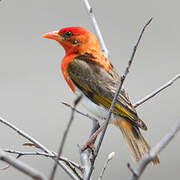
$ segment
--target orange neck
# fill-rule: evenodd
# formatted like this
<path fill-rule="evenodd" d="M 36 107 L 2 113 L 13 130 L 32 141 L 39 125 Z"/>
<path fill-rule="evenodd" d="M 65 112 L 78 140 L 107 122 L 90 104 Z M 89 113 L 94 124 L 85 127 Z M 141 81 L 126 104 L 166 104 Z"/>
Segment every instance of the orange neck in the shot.
<path fill-rule="evenodd" d="M 72 60 L 78 55 L 76 54 L 72 54 L 68 55 L 65 55 L 63 59 L 62 58 L 61 66 L 61 70 L 66 81 L 69 86 L 74 93 L 75 93 L 75 88 L 71 80 L 68 75 L 67 71 L 68 63 Z"/>

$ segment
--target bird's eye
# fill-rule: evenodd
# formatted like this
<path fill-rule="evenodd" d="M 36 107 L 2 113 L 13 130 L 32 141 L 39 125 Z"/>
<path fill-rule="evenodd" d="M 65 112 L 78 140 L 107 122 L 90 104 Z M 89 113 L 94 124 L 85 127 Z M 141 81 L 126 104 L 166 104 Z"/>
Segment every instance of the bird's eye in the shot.
<path fill-rule="evenodd" d="M 67 31 L 64 33 L 66 37 L 68 37 L 72 36 L 72 32 L 71 31 Z"/>
<path fill-rule="evenodd" d="M 80 41 L 76 39 L 71 43 L 75 45 L 76 44 L 80 43 Z"/>
<path fill-rule="evenodd" d="M 69 38 L 74 35 L 73 34 L 71 31 L 65 31 L 67 32 L 62 32 L 61 35 L 64 39 Z"/>

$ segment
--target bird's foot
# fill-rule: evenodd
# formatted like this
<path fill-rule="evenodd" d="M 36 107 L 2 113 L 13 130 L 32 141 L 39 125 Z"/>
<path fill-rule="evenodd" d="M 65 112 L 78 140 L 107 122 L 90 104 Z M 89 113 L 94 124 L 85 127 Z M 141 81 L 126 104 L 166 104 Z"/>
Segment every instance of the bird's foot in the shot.
<path fill-rule="evenodd" d="M 94 141 L 95 139 L 102 130 L 102 127 L 100 127 L 100 128 L 96 130 L 92 136 L 91 135 L 85 144 L 84 144 L 81 150 L 83 153 L 89 146 L 92 150 L 96 150 L 95 149 Z"/>

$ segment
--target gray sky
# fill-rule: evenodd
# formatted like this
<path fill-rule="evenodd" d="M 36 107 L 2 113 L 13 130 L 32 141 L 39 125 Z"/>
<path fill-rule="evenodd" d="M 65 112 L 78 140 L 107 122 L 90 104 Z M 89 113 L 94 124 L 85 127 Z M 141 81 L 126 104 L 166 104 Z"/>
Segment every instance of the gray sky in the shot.
<path fill-rule="evenodd" d="M 64 55 L 64 51 L 56 42 L 42 38 L 41 35 L 47 32 L 59 29 L 66 26 L 83 26 L 93 32 L 89 18 L 83 5 L 83 0 L 68 0 L 64 1 L 60 0 L 47 1 L 49 0 L 28 1 L 22 0 L 10 1 L 2 0 L 0 4 L 0 82 L 1 86 L 0 95 L 0 115 L 34 137 L 51 150 L 56 151 L 59 145 L 62 135 L 70 116 L 70 110 L 63 106 L 60 102 L 66 102 L 71 104 L 75 98 L 71 91 L 65 82 L 60 71 L 60 62 Z M 132 1 L 128 0 L 124 1 L 111 1 L 95 0 L 90 2 L 94 10 L 109 52 L 111 61 L 121 74 L 124 70 L 138 36 L 141 29 L 150 17 L 154 17 L 153 21 L 146 31 L 136 54 L 134 62 L 125 83 L 126 89 L 133 103 L 135 102 L 167 81 L 180 72 L 180 50 L 179 45 L 180 39 L 179 0 L 169 1 L 158 0 L 144 1 L 146 0 Z M 175 123 L 180 118 L 179 113 L 179 92 L 180 82 L 177 81 L 174 85 L 161 93 L 161 94 L 137 108 L 139 116 L 145 121 L 148 126 L 148 131 L 143 133 L 150 144 L 155 145 L 159 140 Z M 125 165 L 129 162 L 135 166 L 131 159 L 125 143 L 119 130 L 113 126 L 109 126 L 98 158 L 96 162 L 93 176 L 96 180 L 102 168 L 106 158 L 110 152 L 115 151 L 116 155 L 105 174 L 104 179 L 127 179 L 131 174 Z M 157 167 L 150 165 L 143 175 L 142 179 L 150 180 L 153 179 L 178 179 L 180 172 L 177 170 L 180 165 L 179 142 L 180 135 L 178 135 L 160 155 L 161 164 Z M 79 157 L 77 144 L 82 145 L 87 139 L 91 126 L 91 121 L 77 114 L 71 128 L 64 151 L 63 155 L 79 163 Z M 23 147 L 22 144 L 27 141 L 5 126 L 1 124 L 0 149 L 6 149 L 4 148 L 26 151 L 33 151 L 35 148 Z M 22 157 L 21 160 L 49 175 L 53 162 L 52 160 L 41 157 Z M 30 178 L 10 167 L 8 170 L 0 172 L 0 179 L 12 179 L 25 180 Z M 56 179 L 69 179 L 69 177 L 58 167 Z M 0 161 L 0 168 L 5 165 Z M 85 111 L 82 107 L 78 107 L 82 110 Z"/>

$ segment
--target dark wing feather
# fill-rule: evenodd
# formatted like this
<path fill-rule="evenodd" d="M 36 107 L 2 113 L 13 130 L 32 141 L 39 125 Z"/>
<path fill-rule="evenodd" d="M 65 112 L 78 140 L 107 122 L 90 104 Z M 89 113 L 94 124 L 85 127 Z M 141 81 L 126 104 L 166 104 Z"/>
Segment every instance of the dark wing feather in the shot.
<path fill-rule="evenodd" d="M 90 58 L 86 56 L 81 56 L 76 57 L 73 61 L 69 62 L 67 71 L 69 76 L 75 85 L 92 101 L 96 104 L 101 105 L 108 109 L 110 108 L 112 101 L 120 79 L 114 68 L 109 72 L 108 72 L 97 63 Z M 143 129 L 146 130 L 147 128 L 143 121 L 138 118 L 135 108 L 132 105 L 124 89 L 122 89 L 119 95 L 113 111 L 113 113 L 114 113 L 125 118 L 130 121 L 134 125 Z"/>

